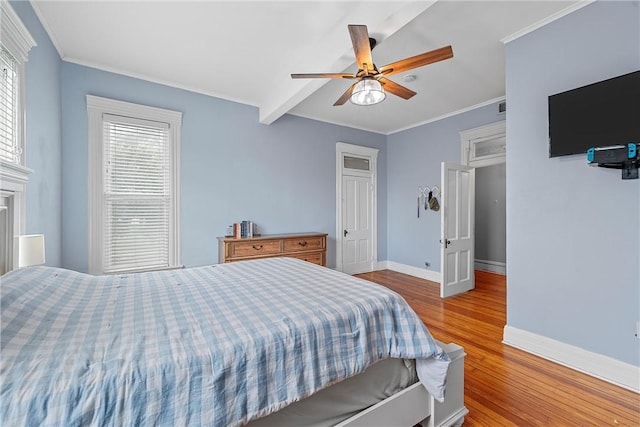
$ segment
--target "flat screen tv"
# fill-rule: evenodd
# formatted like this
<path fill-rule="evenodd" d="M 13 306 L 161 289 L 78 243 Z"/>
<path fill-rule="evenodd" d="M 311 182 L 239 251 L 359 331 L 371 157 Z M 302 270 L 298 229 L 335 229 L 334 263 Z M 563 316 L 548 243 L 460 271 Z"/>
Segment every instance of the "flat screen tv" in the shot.
<path fill-rule="evenodd" d="M 576 154 L 585 154 L 589 147 L 606 147 L 614 145 L 625 145 L 631 142 L 640 142 L 640 70 L 631 73 L 553 95 L 548 97 L 549 131 L 549 156 L 554 157 Z"/>

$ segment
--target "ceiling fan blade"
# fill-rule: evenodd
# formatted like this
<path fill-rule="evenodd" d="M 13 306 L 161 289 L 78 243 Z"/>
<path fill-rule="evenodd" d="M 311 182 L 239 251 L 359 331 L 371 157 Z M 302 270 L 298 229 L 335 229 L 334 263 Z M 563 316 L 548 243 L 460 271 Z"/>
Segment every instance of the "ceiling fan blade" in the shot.
<path fill-rule="evenodd" d="M 382 83 L 384 90 L 402 98 L 406 100 L 417 94 L 413 91 L 384 77 L 379 79 L 380 83 Z"/>
<path fill-rule="evenodd" d="M 335 106 L 339 106 L 345 104 L 346 102 L 350 97 L 354 88 L 355 84 L 354 84 L 350 86 L 333 105 Z"/>
<path fill-rule="evenodd" d="M 348 27 L 352 42 L 358 68 L 362 70 L 374 71 L 375 69 L 372 59 L 369 37 L 366 25 L 348 25 Z"/>
<path fill-rule="evenodd" d="M 301 73 L 297 74 L 291 74 L 291 77 L 295 79 L 298 78 L 339 78 L 352 79 L 357 78 L 353 74 L 341 73 Z"/>
<path fill-rule="evenodd" d="M 381 73 L 387 76 L 423 66 L 453 57 L 453 52 L 451 46 L 448 46 L 421 54 L 395 62 L 384 66 L 380 68 L 380 73 Z"/>

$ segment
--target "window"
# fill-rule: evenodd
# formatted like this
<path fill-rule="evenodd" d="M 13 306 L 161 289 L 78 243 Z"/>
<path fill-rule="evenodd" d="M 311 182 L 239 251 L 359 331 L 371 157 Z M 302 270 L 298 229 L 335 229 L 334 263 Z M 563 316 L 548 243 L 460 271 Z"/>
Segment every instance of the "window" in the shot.
<path fill-rule="evenodd" d="M 4 160 L 11 163 L 22 164 L 22 144 L 18 141 L 17 132 L 18 104 L 17 99 L 18 91 L 18 66 L 17 62 L 9 52 L 2 46 L 0 46 L 0 159 Z"/>
<path fill-rule="evenodd" d="M 7 1 L 2 1 L 0 5 L 0 16 L 4 17 L 0 30 L 0 162 L 6 163 L 24 165 L 24 159 L 22 155 L 24 147 L 23 136 L 23 122 L 22 118 L 24 114 L 23 101 L 24 85 L 22 79 L 24 72 L 24 64 L 27 60 L 27 56 L 30 49 L 35 46 L 35 42 Z"/>
<path fill-rule="evenodd" d="M 369 171 L 369 158 L 364 158 L 356 157 L 345 155 L 344 160 L 343 167 L 346 169 L 353 169 L 365 171 Z"/>
<path fill-rule="evenodd" d="M 179 191 L 178 174 L 181 113 L 96 97 L 87 95 L 89 118 L 90 146 L 90 248 L 89 271 L 96 274 L 176 268 L 180 266 L 179 241 Z"/>

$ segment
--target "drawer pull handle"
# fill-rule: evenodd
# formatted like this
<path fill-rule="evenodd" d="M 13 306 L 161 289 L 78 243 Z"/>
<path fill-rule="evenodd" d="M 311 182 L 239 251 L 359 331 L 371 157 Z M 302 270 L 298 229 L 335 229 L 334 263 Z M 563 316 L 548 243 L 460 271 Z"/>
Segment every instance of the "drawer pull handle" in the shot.
<path fill-rule="evenodd" d="M 307 241 L 301 241 L 297 243 L 299 244 L 299 245 L 303 247 L 305 247 L 307 245 Z"/>
<path fill-rule="evenodd" d="M 263 245 L 253 245 L 253 248 L 256 250 L 261 250 L 263 247 Z"/>

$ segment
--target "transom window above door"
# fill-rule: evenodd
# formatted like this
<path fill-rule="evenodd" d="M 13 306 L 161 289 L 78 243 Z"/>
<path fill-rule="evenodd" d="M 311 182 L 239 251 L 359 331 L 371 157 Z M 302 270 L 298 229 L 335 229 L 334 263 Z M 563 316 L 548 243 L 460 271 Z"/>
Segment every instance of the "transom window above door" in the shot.
<path fill-rule="evenodd" d="M 506 136 L 506 120 L 498 122 L 460 132 L 462 154 L 461 152 L 462 164 L 475 167 L 488 166 L 506 162 L 506 156 L 507 141 Z"/>

